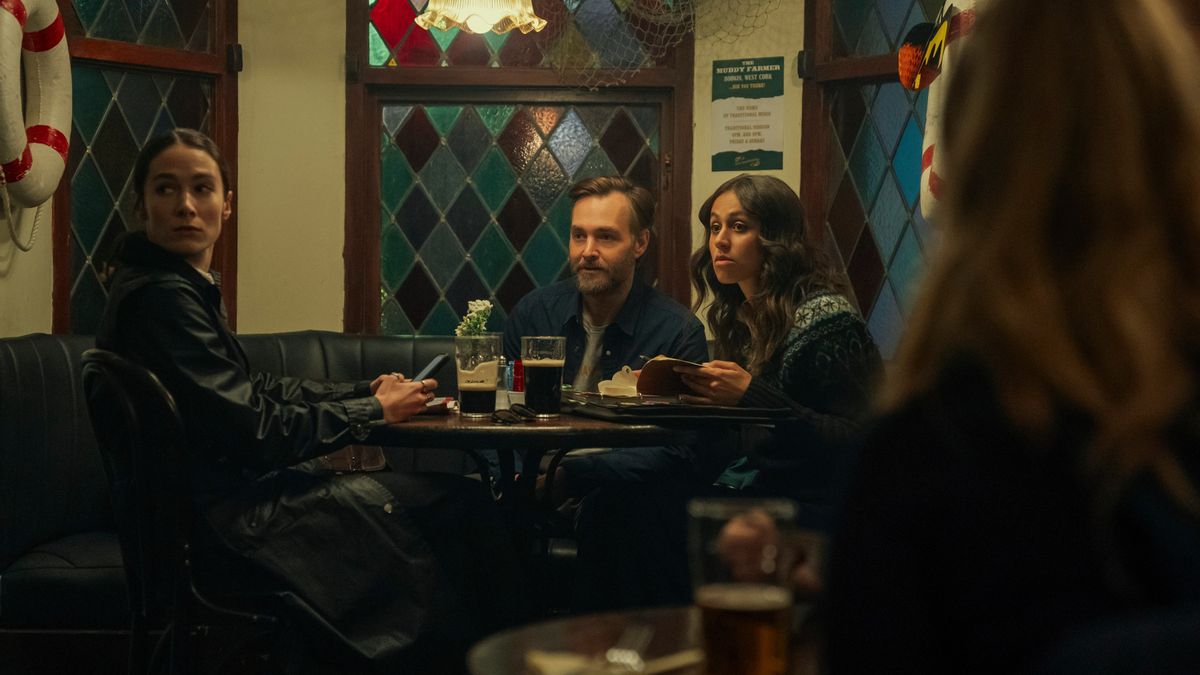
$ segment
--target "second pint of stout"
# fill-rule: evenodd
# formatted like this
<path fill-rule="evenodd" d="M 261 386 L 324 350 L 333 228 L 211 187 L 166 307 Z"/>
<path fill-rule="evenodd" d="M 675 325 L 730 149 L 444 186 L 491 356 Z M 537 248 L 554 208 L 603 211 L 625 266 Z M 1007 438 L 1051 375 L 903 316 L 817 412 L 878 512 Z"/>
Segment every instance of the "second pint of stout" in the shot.
<path fill-rule="evenodd" d="M 466 370 L 458 369 L 457 374 L 457 380 L 460 402 L 460 414 L 466 417 L 488 417 L 495 409 L 496 391 L 497 387 L 499 359 L 492 361 L 488 361 L 478 364 L 473 370 Z"/>
<path fill-rule="evenodd" d="M 525 405 L 535 411 L 539 417 L 556 417 L 560 412 L 561 387 L 564 359 L 535 359 L 533 360 L 523 360 L 525 391 Z"/>
<path fill-rule="evenodd" d="M 792 595 L 787 588 L 766 584 L 744 583 L 722 583 L 700 586 L 695 593 L 695 602 L 700 609 L 706 656 L 706 674 L 711 675 L 785 675 L 788 671 L 788 635 L 791 621 Z"/>

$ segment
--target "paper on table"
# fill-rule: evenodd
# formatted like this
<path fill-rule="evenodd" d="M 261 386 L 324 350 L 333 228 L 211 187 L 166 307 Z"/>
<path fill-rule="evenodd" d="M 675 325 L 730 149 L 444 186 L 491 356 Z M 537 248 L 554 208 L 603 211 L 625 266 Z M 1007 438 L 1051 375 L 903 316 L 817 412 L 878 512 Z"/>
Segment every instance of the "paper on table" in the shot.
<path fill-rule="evenodd" d="M 602 658 L 594 658 L 571 652 L 552 652 L 534 649 L 526 653 L 526 669 L 532 675 L 590 675 L 596 673 L 609 673 Z M 705 657 L 701 649 L 688 649 L 672 654 L 647 660 L 640 671 L 641 675 L 651 675 L 668 672 L 701 663 Z"/>
<path fill-rule="evenodd" d="M 674 396 L 685 393 L 692 392 L 683 381 L 681 375 L 673 370 L 675 366 L 683 365 L 699 367 L 703 364 L 663 356 L 659 355 L 646 362 L 642 369 L 637 385 L 637 389 L 640 394 L 651 395 Z"/>

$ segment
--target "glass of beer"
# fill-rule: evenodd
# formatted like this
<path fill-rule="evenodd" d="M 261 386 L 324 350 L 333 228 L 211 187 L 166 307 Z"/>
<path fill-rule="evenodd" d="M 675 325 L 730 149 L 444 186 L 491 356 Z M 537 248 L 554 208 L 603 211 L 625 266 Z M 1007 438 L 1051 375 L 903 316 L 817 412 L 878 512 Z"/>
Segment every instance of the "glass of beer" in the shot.
<path fill-rule="evenodd" d="M 563 367 L 565 360 L 565 337 L 557 336 L 523 336 L 521 340 L 522 363 L 524 368 L 525 404 L 535 412 L 539 418 L 553 418 L 559 416 Z"/>
<path fill-rule="evenodd" d="M 499 363 L 501 352 L 500 334 L 490 334 L 455 337 L 455 346 L 457 373 L 457 381 L 460 403 L 460 413 L 463 417 L 474 418 L 486 418 L 495 410 L 496 393 L 499 374 Z"/>
<path fill-rule="evenodd" d="M 789 638 L 793 614 L 793 594 L 787 582 L 791 571 L 796 508 L 789 500 L 747 499 L 697 499 L 689 502 L 689 552 L 695 603 L 700 609 L 708 675 L 786 675 L 789 671 Z"/>

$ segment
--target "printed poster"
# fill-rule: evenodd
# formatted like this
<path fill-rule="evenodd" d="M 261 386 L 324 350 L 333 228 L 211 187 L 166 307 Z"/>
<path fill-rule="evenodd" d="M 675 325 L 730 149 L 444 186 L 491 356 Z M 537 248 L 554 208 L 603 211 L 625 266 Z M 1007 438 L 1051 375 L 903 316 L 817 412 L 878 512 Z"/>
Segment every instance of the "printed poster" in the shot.
<path fill-rule="evenodd" d="M 712 171 L 739 171 L 776 170 L 783 168 L 784 80 L 784 57 L 766 57 L 750 59 L 718 60 L 713 62 L 712 99 Z"/>

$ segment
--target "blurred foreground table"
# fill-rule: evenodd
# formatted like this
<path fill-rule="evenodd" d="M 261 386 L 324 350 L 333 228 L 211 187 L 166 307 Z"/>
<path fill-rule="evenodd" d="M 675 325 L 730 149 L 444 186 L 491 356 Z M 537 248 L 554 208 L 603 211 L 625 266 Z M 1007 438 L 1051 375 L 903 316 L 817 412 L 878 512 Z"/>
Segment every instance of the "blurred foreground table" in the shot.
<path fill-rule="evenodd" d="M 689 606 L 626 611 L 576 616 L 537 623 L 497 633 L 476 644 L 468 654 L 468 667 L 472 675 L 526 675 L 530 672 L 527 666 L 526 655 L 532 650 L 578 654 L 587 657 L 598 657 L 615 644 L 625 629 L 633 624 L 644 624 L 653 628 L 653 636 L 641 656 L 646 661 L 702 647 L 700 610 Z M 815 640 L 811 636 L 812 630 L 805 630 L 800 639 L 794 641 L 792 675 L 814 675 L 818 672 Z M 671 675 L 703 675 L 704 669 L 702 663 L 669 671 Z"/>

